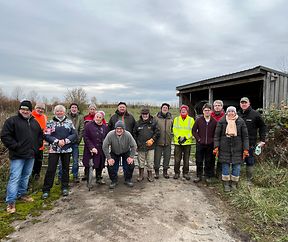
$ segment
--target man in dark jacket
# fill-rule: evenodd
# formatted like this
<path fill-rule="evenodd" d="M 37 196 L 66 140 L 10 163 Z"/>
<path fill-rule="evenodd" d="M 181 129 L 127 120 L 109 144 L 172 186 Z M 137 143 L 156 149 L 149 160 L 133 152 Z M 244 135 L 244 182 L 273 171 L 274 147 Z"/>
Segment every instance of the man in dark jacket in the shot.
<path fill-rule="evenodd" d="M 125 102 L 119 102 L 117 108 L 117 109 L 113 115 L 111 117 L 108 124 L 109 130 L 114 130 L 116 122 L 120 120 L 124 123 L 125 126 L 125 130 L 128 131 L 132 134 L 136 122 L 135 119 L 132 114 L 130 114 L 127 110 L 127 106 Z"/>
<path fill-rule="evenodd" d="M 149 182 L 153 182 L 152 172 L 154 163 L 154 157 L 155 141 L 157 141 L 160 135 L 160 131 L 156 123 L 151 115 L 148 107 L 142 107 L 140 119 L 137 122 L 134 129 L 134 136 L 136 140 L 138 149 L 138 154 L 139 174 L 138 181 L 142 181 L 144 178 L 144 168 L 146 164 L 148 176 L 147 178 Z"/>
<path fill-rule="evenodd" d="M 30 175 L 31 175 L 34 163 L 35 156 L 43 143 L 43 133 L 40 126 L 31 114 L 32 110 L 32 106 L 31 101 L 25 100 L 20 103 L 18 115 L 11 117 L 5 121 L 1 134 L 1 139 L 4 145 L 9 149 L 10 169 L 9 180 L 7 186 L 7 193 L 6 200 L 8 213 L 15 213 L 16 211 L 15 203 L 17 198 L 27 202 L 32 202 L 33 198 L 26 195 Z"/>
<path fill-rule="evenodd" d="M 245 122 L 248 130 L 249 140 L 249 156 L 245 158 L 246 166 L 246 176 L 248 181 L 251 182 L 251 181 L 253 177 L 254 163 L 255 165 L 254 151 L 256 146 L 263 147 L 265 144 L 266 130 L 266 126 L 259 112 L 255 111 L 250 105 L 250 101 L 247 97 L 243 97 L 240 101 L 240 105 L 241 109 L 238 113 L 238 114 Z M 260 141 L 257 145 L 257 132 L 259 132 Z"/>
<path fill-rule="evenodd" d="M 196 119 L 196 121 L 192 129 L 192 133 L 196 140 L 196 172 L 197 178 L 193 180 L 195 183 L 202 181 L 203 171 L 203 159 L 205 160 L 205 164 L 204 173 L 207 183 L 211 183 L 211 179 L 214 175 L 215 160 L 213 159 L 214 135 L 217 123 L 215 119 L 211 117 L 211 105 L 207 103 L 204 104 L 202 109 L 203 111 L 203 115 Z"/>

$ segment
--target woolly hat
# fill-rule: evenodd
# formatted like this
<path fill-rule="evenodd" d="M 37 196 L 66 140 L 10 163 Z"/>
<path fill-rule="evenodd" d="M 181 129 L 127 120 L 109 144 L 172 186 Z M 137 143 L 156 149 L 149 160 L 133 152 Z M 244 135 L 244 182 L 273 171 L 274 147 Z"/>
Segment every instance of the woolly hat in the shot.
<path fill-rule="evenodd" d="M 45 109 L 45 104 L 40 102 L 38 103 L 36 103 L 35 108 L 36 110 L 36 108 L 40 108 Z"/>
<path fill-rule="evenodd" d="M 169 109 L 170 109 L 170 105 L 167 103 L 162 103 L 161 108 L 161 110 L 163 106 L 167 106 L 168 108 Z"/>
<path fill-rule="evenodd" d="M 23 108 L 28 108 L 32 113 L 32 103 L 28 100 L 24 100 L 20 103 L 19 108 L 19 110 Z"/>
<path fill-rule="evenodd" d="M 146 114 L 150 113 L 150 111 L 148 107 L 145 106 L 141 108 L 141 114 Z"/>
<path fill-rule="evenodd" d="M 115 125 L 115 130 L 117 128 L 121 128 L 125 129 L 125 123 L 124 125 L 123 121 L 119 120 L 120 121 L 117 121 Z"/>
<path fill-rule="evenodd" d="M 101 110 L 102 111 L 95 112 L 101 114 L 104 119 L 105 115 L 105 112 Z"/>
<path fill-rule="evenodd" d="M 92 103 L 91 103 L 88 108 L 88 109 L 93 108 L 97 109 L 97 108 L 96 104 Z"/>
<path fill-rule="evenodd" d="M 188 109 L 190 108 L 186 105 L 181 105 L 180 110 L 180 112 L 183 108 L 187 110 L 186 111 L 190 110 Z"/>
<path fill-rule="evenodd" d="M 121 101 L 122 102 L 119 102 L 117 106 L 121 105 L 125 105 L 127 108 L 127 104 L 126 103 Z"/>
<path fill-rule="evenodd" d="M 237 113 L 236 108 L 233 106 L 229 106 L 226 110 L 226 114 L 230 111 L 236 113 Z"/>

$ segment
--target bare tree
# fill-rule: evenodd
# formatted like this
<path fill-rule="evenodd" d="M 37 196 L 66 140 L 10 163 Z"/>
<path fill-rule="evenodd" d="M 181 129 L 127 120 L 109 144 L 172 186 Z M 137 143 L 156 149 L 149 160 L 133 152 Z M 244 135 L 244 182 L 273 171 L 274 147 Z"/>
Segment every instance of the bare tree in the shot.
<path fill-rule="evenodd" d="M 96 104 L 97 103 L 97 99 L 96 96 L 92 96 L 90 100 L 92 104 L 93 103 Z"/>
<path fill-rule="evenodd" d="M 11 97 L 12 95 L 12 99 L 14 99 L 18 101 L 20 101 L 24 96 L 24 92 L 22 88 L 18 86 L 17 86 L 12 90 Z"/>
<path fill-rule="evenodd" d="M 87 95 L 86 91 L 82 88 L 74 88 L 70 90 L 68 89 L 66 94 L 65 95 L 65 101 L 67 104 L 76 103 L 79 105 L 79 109 L 82 110 L 86 108 L 87 104 Z"/>
<path fill-rule="evenodd" d="M 280 59 L 279 63 L 278 65 L 280 70 L 285 73 L 288 74 L 288 57 L 282 56 Z"/>
<path fill-rule="evenodd" d="M 35 90 L 31 90 L 30 92 L 29 90 L 28 96 L 27 94 L 28 99 L 34 103 L 37 103 L 35 102 L 40 101 L 38 99 L 38 95 L 36 91 Z"/>

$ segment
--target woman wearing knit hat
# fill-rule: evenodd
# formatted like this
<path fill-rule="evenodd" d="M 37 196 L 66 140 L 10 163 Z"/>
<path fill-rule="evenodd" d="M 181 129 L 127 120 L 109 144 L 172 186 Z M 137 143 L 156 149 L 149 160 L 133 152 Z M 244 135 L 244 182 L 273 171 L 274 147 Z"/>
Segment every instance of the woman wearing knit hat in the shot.
<path fill-rule="evenodd" d="M 222 118 L 217 124 L 214 139 L 214 153 L 216 157 L 219 156 L 219 160 L 222 164 L 222 179 L 224 187 L 224 192 L 230 192 L 232 188 L 232 190 L 236 190 L 240 175 L 241 164 L 246 156 L 248 156 L 249 141 L 247 128 L 244 120 L 237 115 L 236 108 L 233 106 L 229 106 L 226 111 L 225 118 Z"/>

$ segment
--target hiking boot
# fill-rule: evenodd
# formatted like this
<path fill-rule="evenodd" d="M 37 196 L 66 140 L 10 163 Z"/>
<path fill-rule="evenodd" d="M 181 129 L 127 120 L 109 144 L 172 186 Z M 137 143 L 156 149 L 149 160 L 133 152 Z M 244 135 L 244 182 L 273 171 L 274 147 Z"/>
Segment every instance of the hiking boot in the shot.
<path fill-rule="evenodd" d="M 157 179 L 159 179 L 159 169 L 155 169 L 155 174 L 154 178 Z"/>
<path fill-rule="evenodd" d="M 202 181 L 202 178 L 200 177 L 196 177 L 193 181 L 194 183 L 198 183 Z"/>
<path fill-rule="evenodd" d="M 96 178 L 96 183 L 100 185 L 105 185 L 106 184 L 102 177 L 98 177 L 100 178 Z"/>
<path fill-rule="evenodd" d="M 168 170 L 169 169 L 163 169 L 163 177 L 167 179 L 169 179 Z"/>
<path fill-rule="evenodd" d="M 109 189 L 114 189 L 116 187 L 117 183 L 118 182 L 111 182 L 109 186 Z"/>
<path fill-rule="evenodd" d="M 47 192 L 43 192 L 42 197 L 42 199 L 47 199 L 49 197 L 49 193 Z"/>
<path fill-rule="evenodd" d="M 224 191 L 225 192 L 231 192 L 230 182 L 228 181 L 223 181 Z"/>
<path fill-rule="evenodd" d="M 34 200 L 31 196 L 25 195 L 22 196 L 18 199 L 25 202 L 34 202 Z"/>
<path fill-rule="evenodd" d="M 153 175 L 152 176 L 152 171 L 147 171 L 148 174 L 147 179 L 149 182 L 154 182 Z"/>
<path fill-rule="evenodd" d="M 139 182 L 144 180 L 144 168 L 139 168 L 139 175 L 137 179 L 138 183 Z"/>
<path fill-rule="evenodd" d="M 73 182 L 76 183 L 80 183 L 80 179 L 77 177 L 73 177 Z"/>
<path fill-rule="evenodd" d="M 212 178 L 208 177 L 205 179 L 205 180 L 207 184 L 211 184 L 212 182 Z"/>
<path fill-rule="evenodd" d="M 187 181 L 191 179 L 189 175 L 187 174 L 183 174 L 183 179 L 184 177 Z"/>
<path fill-rule="evenodd" d="M 130 180 L 128 180 L 123 183 L 129 187 L 133 187 L 134 185 L 134 183 Z"/>
<path fill-rule="evenodd" d="M 10 203 L 12 204 L 8 204 L 6 208 L 7 213 L 12 214 L 16 212 L 16 210 L 15 203 Z"/>
<path fill-rule="evenodd" d="M 64 196 L 68 196 L 69 194 L 69 193 L 68 189 L 63 189 L 62 192 L 63 197 Z"/>
<path fill-rule="evenodd" d="M 82 177 L 81 181 L 82 180 L 83 181 L 87 181 L 87 177 L 86 176 Z"/>
<path fill-rule="evenodd" d="M 175 179 L 179 179 L 180 176 L 179 173 L 175 173 L 173 177 Z"/>
<path fill-rule="evenodd" d="M 231 189 L 232 191 L 236 191 L 238 187 L 238 182 L 234 181 L 231 181 Z"/>

